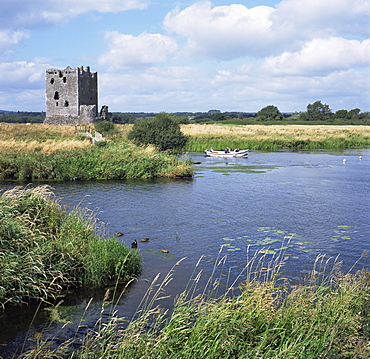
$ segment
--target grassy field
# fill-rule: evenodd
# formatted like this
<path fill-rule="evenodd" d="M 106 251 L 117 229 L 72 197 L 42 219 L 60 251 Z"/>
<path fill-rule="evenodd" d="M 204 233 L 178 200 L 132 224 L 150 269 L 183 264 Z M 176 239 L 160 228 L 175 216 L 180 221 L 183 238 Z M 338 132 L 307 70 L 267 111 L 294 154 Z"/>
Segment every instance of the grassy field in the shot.
<path fill-rule="evenodd" d="M 213 147 L 213 149 L 223 149 L 227 146 L 231 148 L 237 147 L 241 149 L 262 150 L 293 149 L 337 149 L 355 147 L 359 147 L 366 148 L 370 147 L 370 126 L 335 126 L 313 125 L 273 125 L 269 126 L 259 125 L 248 125 L 244 126 L 226 125 L 181 125 L 182 130 L 185 134 L 191 136 L 186 148 L 189 151 L 203 151 L 208 148 Z"/>
<path fill-rule="evenodd" d="M 93 126 L 65 126 L 34 124 L 30 125 L 14 124 L 0 124 L 0 150 L 2 155 L 0 159 L 0 180 L 7 180 L 31 181 L 39 180 L 84 180 L 166 177 L 170 178 L 181 177 L 190 177 L 194 174 L 190 162 L 178 160 L 175 156 L 158 151 L 152 146 L 137 146 L 127 141 L 126 137 L 130 127 L 124 126 L 119 126 L 115 134 L 107 137 L 105 142 L 100 142 L 101 145 L 93 145 L 89 139 L 83 133 L 89 130 L 94 131 Z"/>

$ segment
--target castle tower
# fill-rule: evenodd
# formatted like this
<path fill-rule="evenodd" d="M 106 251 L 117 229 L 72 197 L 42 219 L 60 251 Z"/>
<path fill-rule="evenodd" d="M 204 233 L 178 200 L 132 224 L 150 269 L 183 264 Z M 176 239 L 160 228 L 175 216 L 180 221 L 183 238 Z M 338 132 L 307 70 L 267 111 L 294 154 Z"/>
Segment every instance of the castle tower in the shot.
<path fill-rule="evenodd" d="M 85 71 L 82 67 L 72 68 L 68 66 L 65 70 L 49 69 L 46 72 L 46 118 L 44 123 L 49 124 L 76 124 L 91 123 L 95 121 L 98 115 L 98 100 L 97 77 L 97 72 L 91 72 L 88 66 Z"/>

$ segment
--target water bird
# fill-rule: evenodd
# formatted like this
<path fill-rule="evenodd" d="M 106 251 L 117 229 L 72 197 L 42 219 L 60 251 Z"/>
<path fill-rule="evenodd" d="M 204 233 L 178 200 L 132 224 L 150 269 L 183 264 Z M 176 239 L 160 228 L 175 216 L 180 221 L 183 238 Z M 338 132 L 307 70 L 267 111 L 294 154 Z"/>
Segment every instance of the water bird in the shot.
<path fill-rule="evenodd" d="M 343 159 L 342 162 L 345 163 L 346 161 L 346 159 Z"/>
<path fill-rule="evenodd" d="M 135 239 L 131 244 L 131 248 L 137 248 L 138 244 L 137 245 L 137 240 Z"/>
<path fill-rule="evenodd" d="M 362 159 L 362 156 L 359 156 L 359 159 Z"/>
<path fill-rule="evenodd" d="M 165 253 L 169 253 L 169 250 L 165 249 L 161 249 L 161 252 Z"/>
<path fill-rule="evenodd" d="M 142 237 L 141 242 L 147 242 L 151 239 L 149 238 L 143 238 Z"/>
<path fill-rule="evenodd" d="M 114 236 L 119 237 L 124 235 L 124 234 L 120 232 L 118 232 L 114 234 L 116 235 Z"/>

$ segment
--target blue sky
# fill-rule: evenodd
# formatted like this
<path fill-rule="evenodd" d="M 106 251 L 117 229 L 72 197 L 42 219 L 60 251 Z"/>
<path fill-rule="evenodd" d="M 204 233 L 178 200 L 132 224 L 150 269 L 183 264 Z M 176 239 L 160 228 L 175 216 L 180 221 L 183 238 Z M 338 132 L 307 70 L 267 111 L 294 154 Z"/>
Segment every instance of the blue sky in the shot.
<path fill-rule="evenodd" d="M 308 0 L 192 1 L 136 0 L 2 0 L 0 16 L 0 110 L 45 111 L 45 71 L 50 68 L 64 69 L 68 66 L 90 66 L 92 71 L 98 71 L 99 87 L 99 106 L 108 105 L 110 111 L 133 112 L 148 112 L 207 111 L 212 108 L 227 111 L 254 112 L 268 105 L 276 105 L 282 112 L 305 111 L 308 104 L 319 100 L 329 105 L 332 110 L 360 108 L 362 112 L 370 110 L 370 0 Z"/>

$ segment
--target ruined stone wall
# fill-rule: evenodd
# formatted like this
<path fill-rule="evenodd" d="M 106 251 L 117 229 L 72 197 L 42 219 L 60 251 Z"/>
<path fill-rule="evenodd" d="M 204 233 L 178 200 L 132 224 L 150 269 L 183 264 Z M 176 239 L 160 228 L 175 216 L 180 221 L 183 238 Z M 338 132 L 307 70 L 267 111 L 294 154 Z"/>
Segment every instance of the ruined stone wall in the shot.
<path fill-rule="evenodd" d="M 77 124 L 90 123 L 96 121 L 98 109 L 97 72 L 91 73 L 89 67 L 85 70 L 81 67 L 74 68 L 68 67 L 64 70 L 50 69 L 46 71 L 45 83 L 46 93 L 46 118 L 44 123 L 51 124 Z"/>

